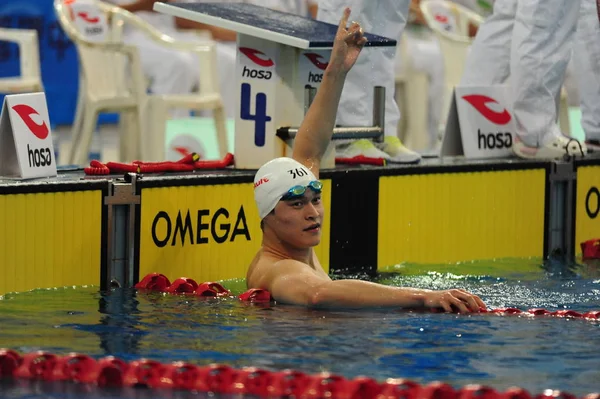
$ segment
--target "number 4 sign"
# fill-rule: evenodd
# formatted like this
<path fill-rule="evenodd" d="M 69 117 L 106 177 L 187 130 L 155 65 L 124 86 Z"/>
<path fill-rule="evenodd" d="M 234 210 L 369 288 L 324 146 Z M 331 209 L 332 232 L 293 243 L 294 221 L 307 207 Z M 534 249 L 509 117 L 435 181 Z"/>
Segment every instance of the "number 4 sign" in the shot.
<path fill-rule="evenodd" d="M 276 137 L 276 123 L 282 123 L 276 117 L 281 106 L 279 103 L 281 99 L 278 95 L 278 89 L 282 81 L 277 73 L 279 55 L 279 48 L 276 43 L 250 36 L 240 35 L 238 39 L 236 77 L 238 83 L 239 99 L 235 123 L 235 142 L 236 168 L 256 169 L 269 160 L 283 155 L 282 140 Z"/>
<path fill-rule="evenodd" d="M 272 118 L 267 115 L 267 95 L 261 92 L 257 93 L 255 99 L 255 112 L 253 115 L 250 110 L 251 104 L 251 85 L 248 83 L 242 83 L 241 88 L 240 119 L 247 121 L 254 121 L 255 124 L 254 129 L 254 144 L 258 147 L 264 147 L 266 140 L 266 134 L 267 122 L 270 122 Z"/>

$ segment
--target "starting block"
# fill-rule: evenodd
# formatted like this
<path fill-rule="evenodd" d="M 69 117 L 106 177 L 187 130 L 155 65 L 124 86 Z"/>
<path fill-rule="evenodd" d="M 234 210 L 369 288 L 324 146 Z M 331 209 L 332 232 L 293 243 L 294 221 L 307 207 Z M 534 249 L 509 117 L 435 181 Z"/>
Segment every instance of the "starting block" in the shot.
<path fill-rule="evenodd" d="M 153 9 L 161 13 L 219 27 L 237 32 L 236 77 L 240 101 L 236 102 L 235 137 L 235 167 L 243 169 L 257 169 L 273 158 L 291 155 L 293 140 L 319 86 L 327 66 L 337 29 L 335 25 L 250 4 L 239 3 L 164 3 L 156 2 Z M 384 139 L 385 88 L 375 87 L 373 126 L 335 128 L 333 139 L 363 138 Z M 365 33 L 367 40 L 365 47 L 385 47 L 396 46 L 396 40 Z M 332 169 L 335 165 L 335 155 L 331 143 L 320 167 Z M 359 21 L 361 16 L 354 16 Z"/>

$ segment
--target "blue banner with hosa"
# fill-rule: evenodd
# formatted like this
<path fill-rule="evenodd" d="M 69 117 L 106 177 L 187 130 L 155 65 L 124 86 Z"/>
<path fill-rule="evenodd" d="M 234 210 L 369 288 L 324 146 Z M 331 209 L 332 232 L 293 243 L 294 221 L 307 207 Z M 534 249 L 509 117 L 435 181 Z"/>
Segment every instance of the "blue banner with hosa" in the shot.
<path fill-rule="evenodd" d="M 67 37 L 61 28 L 54 13 L 53 0 L 0 0 L 0 27 L 9 28 L 34 29 L 38 32 L 42 78 L 47 100 L 50 120 L 53 125 L 72 124 L 76 108 L 78 84 L 78 70 L 77 53 L 74 45 Z M 0 41 L 0 77 L 19 76 L 19 66 L 19 53 L 17 44 Z M 1 102 L 6 93 L 0 93 Z"/>

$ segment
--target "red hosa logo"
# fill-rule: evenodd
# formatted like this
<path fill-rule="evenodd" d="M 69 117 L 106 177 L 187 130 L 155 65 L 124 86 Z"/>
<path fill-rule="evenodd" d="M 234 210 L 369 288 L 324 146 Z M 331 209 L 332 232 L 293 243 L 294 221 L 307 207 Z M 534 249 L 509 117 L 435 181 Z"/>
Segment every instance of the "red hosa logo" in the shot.
<path fill-rule="evenodd" d="M 328 65 L 328 62 L 322 62 L 323 57 L 321 55 L 314 53 L 305 53 L 304 55 L 318 68 L 322 70 L 326 69 Z"/>
<path fill-rule="evenodd" d="M 496 125 L 507 125 L 511 120 L 511 114 L 505 109 L 499 112 L 489 108 L 488 103 L 498 104 L 497 101 L 487 96 L 474 94 L 462 97 L 469 103 L 482 115 L 489 121 Z M 512 134 L 507 131 L 485 132 L 478 128 L 477 131 L 477 138 L 478 148 L 484 150 L 507 149 L 512 148 Z"/>
<path fill-rule="evenodd" d="M 89 23 L 94 24 L 98 23 L 99 22 L 99 18 L 97 17 L 89 17 L 87 12 L 80 12 L 76 15 L 82 19 Z"/>
<path fill-rule="evenodd" d="M 270 67 L 274 65 L 274 62 L 269 58 L 262 58 L 257 55 L 266 56 L 265 54 L 257 50 L 245 47 L 240 47 L 239 50 L 244 54 L 251 60 L 256 64 L 262 67 Z"/>
<path fill-rule="evenodd" d="M 435 15 L 435 20 L 439 22 L 444 24 L 448 23 L 448 17 L 444 15 L 440 14 L 436 14 L 438 15 Z"/>
<path fill-rule="evenodd" d="M 304 54 L 311 62 L 311 63 L 319 69 L 324 70 L 328 67 L 328 62 L 322 62 L 323 57 L 321 55 L 314 53 L 306 53 Z M 309 69 L 308 82 L 311 83 L 319 83 L 322 81 L 323 75 L 322 73 L 313 73 Z"/>
<path fill-rule="evenodd" d="M 43 119 L 40 125 L 32 119 L 31 115 L 35 115 L 41 118 L 38 112 L 33 108 L 25 104 L 20 104 L 12 107 L 13 110 L 19 115 L 26 125 L 29 130 L 39 139 L 44 140 L 48 137 L 49 131 L 48 127 Z M 29 164 L 30 167 L 39 167 L 50 166 L 52 163 L 52 155 L 49 147 L 35 148 L 31 148 L 29 144 L 27 144 L 27 148 Z"/>
<path fill-rule="evenodd" d="M 266 68 L 274 66 L 274 62 L 263 53 L 257 50 L 245 47 L 240 47 L 239 50 L 248 57 L 251 61 L 259 66 Z M 272 76 L 272 72 L 268 70 L 264 70 L 254 69 L 248 67 L 244 65 L 242 72 L 242 77 L 269 80 Z M 262 58 L 257 55 L 260 55 L 267 58 Z"/>
<path fill-rule="evenodd" d="M 42 118 L 37 111 L 28 105 L 23 104 L 19 104 L 12 107 L 14 111 L 18 114 L 31 132 L 37 137 L 42 140 L 46 139 L 48 135 L 49 131 L 48 127 L 43 119 L 40 124 L 36 123 L 31 117 L 31 115 L 36 115 Z"/>
<path fill-rule="evenodd" d="M 511 116 L 509 112 L 505 109 L 501 112 L 495 111 L 487 106 L 488 102 L 489 103 L 499 104 L 497 101 L 489 97 L 482 95 L 475 95 L 471 95 L 463 96 L 463 99 L 470 103 L 473 107 L 487 119 L 491 122 L 498 125 L 504 125 L 508 124 L 511 120 Z"/>

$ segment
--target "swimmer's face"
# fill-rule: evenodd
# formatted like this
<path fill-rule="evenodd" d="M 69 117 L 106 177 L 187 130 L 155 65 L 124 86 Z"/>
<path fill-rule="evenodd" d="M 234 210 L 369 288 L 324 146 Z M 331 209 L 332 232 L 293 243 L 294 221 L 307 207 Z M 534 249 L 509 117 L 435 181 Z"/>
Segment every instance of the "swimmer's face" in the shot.
<path fill-rule="evenodd" d="M 274 231 L 279 239 L 286 243 L 298 248 L 309 248 L 319 244 L 321 236 L 321 225 L 324 214 L 324 209 L 321 200 L 321 194 L 309 189 L 301 196 L 287 200 L 282 200 L 276 205 L 274 213 L 269 214 L 264 220 Z"/>

